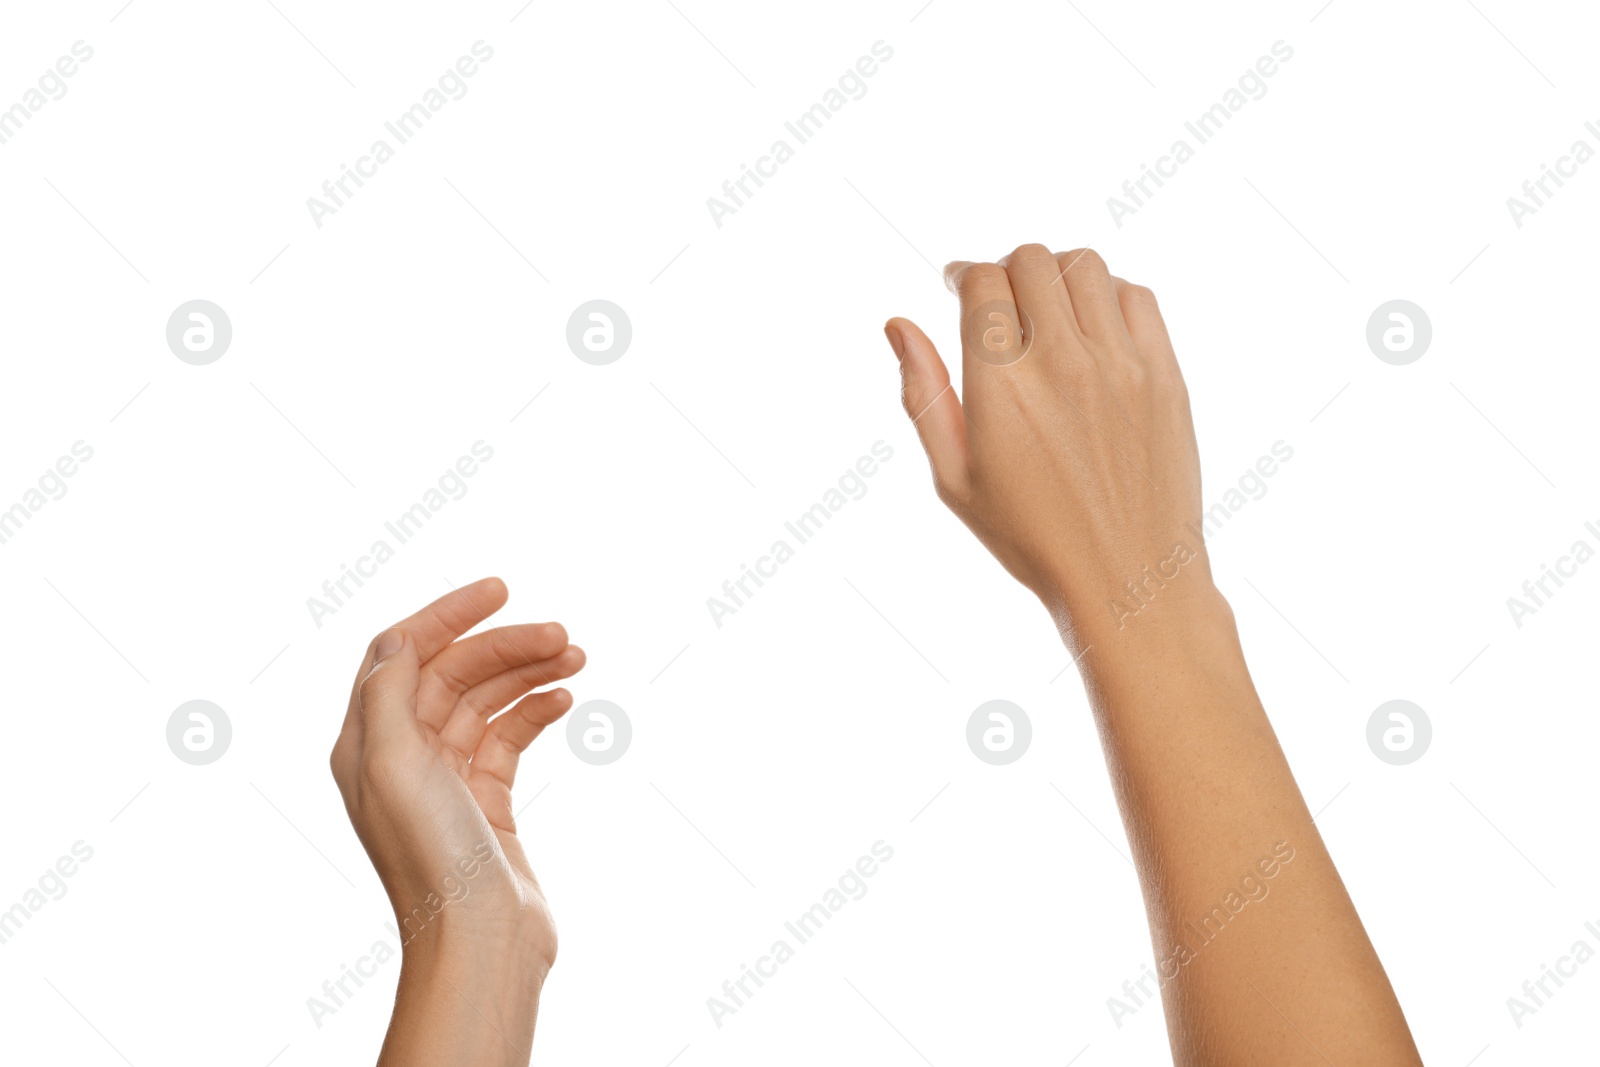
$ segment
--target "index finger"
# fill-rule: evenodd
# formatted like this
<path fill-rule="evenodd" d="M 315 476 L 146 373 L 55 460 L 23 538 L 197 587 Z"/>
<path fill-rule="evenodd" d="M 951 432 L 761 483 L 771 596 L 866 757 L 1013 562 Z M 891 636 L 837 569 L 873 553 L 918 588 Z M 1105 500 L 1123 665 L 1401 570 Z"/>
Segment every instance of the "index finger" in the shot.
<path fill-rule="evenodd" d="M 509 594 L 505 583 L 497 577 L 488 577 L 454 590 L 391 627 L 407 632 L 416 644 L 420 664 L 425 664 L 457 638 L 498 611 L 507 601 Z M 371 670 L 373 663 L 373 644 L 369 645 L 352 689 L 352 707 L 361 681 Z"/>
<path fill-rule="evenodd" d="M 509 593 L 504 581 L 496 577 L 488 577 L 453 590 L 396 625 L 410 634 L 417 643 L 420 662 L 424 664 L 463 634 L 498 611 L 508 601 Z"/>

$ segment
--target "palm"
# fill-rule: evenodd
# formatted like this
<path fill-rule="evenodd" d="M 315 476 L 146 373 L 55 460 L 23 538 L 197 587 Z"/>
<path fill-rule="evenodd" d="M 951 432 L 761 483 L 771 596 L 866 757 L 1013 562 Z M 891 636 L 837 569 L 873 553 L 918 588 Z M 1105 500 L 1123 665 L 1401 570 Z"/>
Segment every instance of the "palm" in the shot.
<path fill-rule="evenodd" d="M 462 751 L 446 741 L 437 730 L 419 721 L 419 730 L 431 753 L 421 753 L 431 764 L 429 774 L 431 787 L 418 793 L 423 802 L 457 809 L 452 824 L 463 824 L 473 841 L 482 840 L 485 823 L 514 873 L 525 883 L 533 882 L 533 872 L 516 834 L 512 798 L 514 771 L 505 777 L 489 769 L 482 769 L 472 761 L 472 753 Z M 447 848 L 459 855 L 472 846 L 464 838 L 448 843 Z"/>

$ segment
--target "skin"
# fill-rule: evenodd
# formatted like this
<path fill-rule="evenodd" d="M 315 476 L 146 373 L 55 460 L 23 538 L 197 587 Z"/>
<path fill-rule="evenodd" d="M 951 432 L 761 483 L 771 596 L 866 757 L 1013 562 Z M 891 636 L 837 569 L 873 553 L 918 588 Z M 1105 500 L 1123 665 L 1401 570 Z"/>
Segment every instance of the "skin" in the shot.
<path fill-rule="evenodd" d="M 958 398 L 935 346 L 915 324 L 896 317 L 885 328 L 902 370 L 904 404 L 928 455 L 938 496 L 1045 606 L 1082 674 L 1141 882 L 1157 961 L 1144 995 L 1160 986 L 1175 1064 L 1197 1065 L 1421 1064 L 1403 1012 L 1301 795 L 1250 678 L 1231 609 L 1213 581 L 1202 538 L 1199 462 L 1187 393 L 1168 332 L 1151 291 L 1113 277 L 1093 250 L 1053 253 L 1042 245 L 1024 245 L 998 263 L 953 263 L 945 278 L 961 302 L 962 393 Z"/>
<path fill-rule="evenodd" d="M 508 589 L 498 578 L 487 578 L 449 594 L 375 637 L 357 674 L 344 724 L 329 760 L 353 825 L 389 896 L 404 943 L 396 1007 L 379 1061 L 380 1067 L 420 1067 L 439 1064 L 527 1065 L 542 987 L 556 957 L 557 937 L 549 909 L 516 832 L 510 795 L 520 756 L 544 728 L 572 707 L 566 688 L 531 690 L 574 675 L 586 660 L 558 623 L 514 625 L 461 636 L 505 605 Z"/>

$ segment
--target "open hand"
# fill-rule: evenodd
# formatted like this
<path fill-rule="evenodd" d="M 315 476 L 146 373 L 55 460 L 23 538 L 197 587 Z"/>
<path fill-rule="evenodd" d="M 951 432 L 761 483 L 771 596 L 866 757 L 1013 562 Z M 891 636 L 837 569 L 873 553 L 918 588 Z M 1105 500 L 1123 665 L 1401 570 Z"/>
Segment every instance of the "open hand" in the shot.
<path fill-rule="evenodd" d="M 456 639 L 501 608 L 509 596 L 504 582 L 490 577 L 450 593 L 375 637 L 359 670 L 331 765 L 353 824 L 391 899 L 404 938 L 435 938 L 444 930 L 462 931 L 468 941 L 513 939 L 547 970 L 555 956 L 555 930 L 539 886 L 515 830 L 510 794 L 520 755 L 540 732 L 571 708 L 572 696 L 563 688 L 534 689 L 574 675 L 586 660 L 557 622 L 511 625 Z"/>

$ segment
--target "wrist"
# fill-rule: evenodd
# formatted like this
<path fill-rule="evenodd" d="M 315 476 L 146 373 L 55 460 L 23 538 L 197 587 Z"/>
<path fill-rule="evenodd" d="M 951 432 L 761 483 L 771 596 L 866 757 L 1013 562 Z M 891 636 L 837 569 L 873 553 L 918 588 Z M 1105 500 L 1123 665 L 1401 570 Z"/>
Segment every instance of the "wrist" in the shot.
<path fill-rule="evenodd" d="M 553 965 L 556 953 L 556 937 L 553 925 L 542 908 L 492 914 L 445 908 L 424 926 L 405 919 L 400 930 L 403 958 L 428 966 L 471 960 L 506 974 L 514 973 L 535 976 L 540 985 Z"/>
<path fill-rule="evenodd" d="M 1060 634 L 1088 680 L 1098 678 L 1111 681 L 1127 675 L 1155 679 L 1170 669 L 1189 670 L 1204 664 L 1229 668 L 1236 660 L 1242 667 L 1242 652 L 1232 607 L 1206 574 L 1196 573 L 1188 584 L 1173 583 L 1153 596 L 1124 596 L 1088 604 L 1058 598 L 1045 601 Z"/>
<path fill-rule="evenodd" d="M 519 937 L 508 932 L 497 935 L 480 928 L 466 929 L 457 926 L 439 930 L 431 937 L 415 937 L 402 950 L 401 983 L 431 1001 L 458 999 L 471 1007 L 473 1013 L 491 1019 L 508 1031 L 525 1027 L 531 1032 L 542 991 L 554 960 L 554 951 L 544 951 L 540 942 L 530 937 Z"/>
<path fill-rule="evenodd" d="M 457 926 L 414 938 L 404 947 L 395 1010 L 379 1067 L 420 1067 L 445 1062 L 524 1067 L 529 1061 L 543 984 L 551 958 L 532 951 L 526 941 L 469 934 Z"/>
<path fill-rule="evenodd" d="M 1049 582 L 1036 591 L 1062 636 L 1078 652 L 1097 642 L 1132 649 L 1143 643 L 1170 642 L 1203 627 L 1225 626 L 1231 632 L 1234 620 L 1231 607 L 1212 579 L 1206 558 L 1196 556 L 1185 567 L 1164 577 L 1148 568 L 1131 579 L 1114 580 L 1108 575 L 1086 580 L 1083 575 Z"/>

